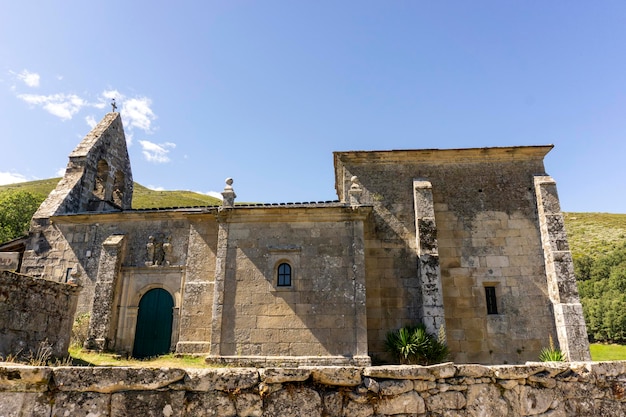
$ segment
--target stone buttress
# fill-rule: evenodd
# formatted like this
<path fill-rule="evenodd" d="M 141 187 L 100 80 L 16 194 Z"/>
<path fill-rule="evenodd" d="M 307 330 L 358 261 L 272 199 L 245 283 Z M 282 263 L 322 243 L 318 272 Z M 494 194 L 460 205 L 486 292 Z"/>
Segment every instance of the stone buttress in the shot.
<path fill-rule="evenodd" d="M 540 228 L 543 247 L 549 296 L 553 304 L 555 320 L 559 345 L 570 361 L 591 361 L 587 331 L 577 289 L 572 255 L 570 251 L 559 201 L 555 182 L 550 176 L 536 176 L 535 181 L 535 187 Z"/>

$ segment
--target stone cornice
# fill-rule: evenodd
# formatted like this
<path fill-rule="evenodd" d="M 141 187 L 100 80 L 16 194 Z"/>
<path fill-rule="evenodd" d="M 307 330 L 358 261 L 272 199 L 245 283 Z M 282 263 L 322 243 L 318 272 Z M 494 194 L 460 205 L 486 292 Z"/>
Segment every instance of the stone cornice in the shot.
<path fill-rule="evenodd" d="M 486 162 L 500 162 L 530 160 L 542 161 L 546 155 L 555 145 L 537 145 L 531 146 L 494 147 L 445 149 L 388 150 L 376 151 L 337 151 L 333 153 L 335 176 L 335 188 L 340 199 L 342 198 L 345 179 L 343 169 L 345 165 L 352 164 L 356 165 L 365 164 L 442 164 L 446 163 L 467 164 L 478 164 Z"/>
<path fill-rule="evenodd" d="M 192 217 L 205 217 L 213 219 L 217 213 L 226 221 L 233 223 L 297 221 L 336 221 L 365 219 L 371 211 L 371 206 L 362 206 L 355 208 L 344 206 L 307 205 L 299 206 L 292 205 L 280 206 L 268 206 L 259 207 L 239 206 L 220 212 L 217 207 L 178 209 L 163 209 L 98 213 L 85 213 L 61 215 L 49 217 L 52 223 L 63 224 L 83 224 L 164 220 L 180 220 Z"/>
<path fill-rule="evenodd" d="M 392 150 L 376 151 L 359 151 L 333 152 L 336 168 L 339 161 L 358 163 L 361 162 L 375 162 L 390 163 L 409 162 L 413 163 L 426 162 L 482 162 L 487 159 L 491 161 L 498 160 L 529 159 L 542 159 L 555 145 L 540 145 L 534 146 L 493 147 L 475 148 L 447 149 Z"/>

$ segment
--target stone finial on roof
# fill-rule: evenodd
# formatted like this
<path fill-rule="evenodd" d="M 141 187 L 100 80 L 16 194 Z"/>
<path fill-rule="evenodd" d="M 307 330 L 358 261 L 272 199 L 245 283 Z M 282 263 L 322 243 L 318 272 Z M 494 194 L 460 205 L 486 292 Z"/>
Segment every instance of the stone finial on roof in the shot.
<path fill-rule="evenodd" d="M 357 176 L 351 176 L 351 184 L 349 192 L 349 197 L 351 207 L 356 207 L 361 205 L 361 198 L 363 191 Z"/>
<path fill-rule="evenodd" d="M 115 98 L 113 98 L 111 104 L 112 108 L 112 112 L 116 112 L 117 108 L 117 107 L 116 103 Z"/>
<path fill-rule="evenodd" d="M 223 198 L 222 207 L 225 208 L 234 208 L 234 202 L 236 195 L 234 191 L 232 185 L 234 180 L 230 177 L 225 180 L 226 185 L 222 193 Z"/>

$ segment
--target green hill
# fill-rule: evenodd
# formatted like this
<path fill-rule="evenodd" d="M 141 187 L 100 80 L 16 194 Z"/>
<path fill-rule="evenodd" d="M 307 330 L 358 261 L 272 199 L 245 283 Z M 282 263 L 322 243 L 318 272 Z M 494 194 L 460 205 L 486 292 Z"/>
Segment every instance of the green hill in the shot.
<path fill-rule="evenodd" d="M 4 185 L 0 185 L 0 193 L 7 191 L 24 191 L 29 192 L 37 196 L 43 197 L 42 201 L 46 198 L 51 191 L 56 187 L 61 178 L 52 178 L 48 179 Z"/>
<path fill-rule="evenodd" d="M 565 224 L 572 253 L 575 258 L 585 255 L 592 257 L 598 257 L 609 253 L 626 243 L 626 214 L 592 213 L 564 213 Z"/>
<path fill-rule="evenodd" d="M 178 207 L 201 206 L 211 206 L 220 205 L 221 201 L 214 197 L 190 191 L 159 191 L 151 190 L 137 183 L 134 183 L 133 200 L 132 205 L 134 209 L 156 208 L 165 207 Z"/>
<path fill-rule="evenodd" d="M 140 209 L 170 207 L 207 206 L 212 206 L 221 204 L 219 199 L 206 195 L 189 191 L 159 191 L 151 190 L 137 183 L 134 183 L 134 188 L 132 205 L 134 209 Z M 48 179 L 0 186 L 0 193 L 7 191 L 24 191 L 29 192 L 41 198 L 42 202 L 55 187 L 61 178 Z"/>

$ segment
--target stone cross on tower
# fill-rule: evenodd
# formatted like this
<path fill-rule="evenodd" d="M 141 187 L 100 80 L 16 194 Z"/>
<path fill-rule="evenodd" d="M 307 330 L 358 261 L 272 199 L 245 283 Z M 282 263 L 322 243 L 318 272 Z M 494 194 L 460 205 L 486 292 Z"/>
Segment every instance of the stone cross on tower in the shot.
<path fill-rule="evenodd" d="M 112 108 L 112 112 L 116 112 L 117 108 L 116 101 L 115 103 L 115 98 L 113 98 L 111 104 Z"/>

